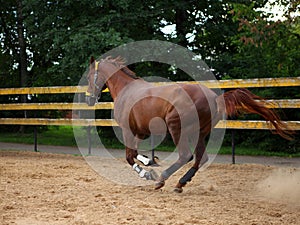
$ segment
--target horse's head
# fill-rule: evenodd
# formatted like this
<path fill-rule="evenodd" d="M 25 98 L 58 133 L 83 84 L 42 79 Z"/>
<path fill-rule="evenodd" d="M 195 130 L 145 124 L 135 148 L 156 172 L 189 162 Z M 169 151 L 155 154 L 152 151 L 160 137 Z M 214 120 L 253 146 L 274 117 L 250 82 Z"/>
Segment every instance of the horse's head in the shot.
<path fill-rule="evenodd" d="M 99 61 L 96 61 L 93 56 L 90 60 L 89 71 L 87 77 L 89 85 L 88 84 L 88 88 L 86 92 L 86 102 L 89 106 L 93 106 L 101 96 L 101 92 L 106 88 L 105 79 L 100 73 L 99 68 Z"/>

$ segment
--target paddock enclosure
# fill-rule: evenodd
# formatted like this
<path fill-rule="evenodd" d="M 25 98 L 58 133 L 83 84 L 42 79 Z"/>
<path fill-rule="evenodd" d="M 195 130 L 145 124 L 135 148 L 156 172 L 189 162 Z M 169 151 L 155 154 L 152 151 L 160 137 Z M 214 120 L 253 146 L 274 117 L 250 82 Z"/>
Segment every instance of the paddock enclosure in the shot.
<path fill-rule="evenodd" d="M 300 168 L 268 166 L 253 164 L 221 164 L 214 163 L 196 175 L 191 184 L 186 186 L 183 193 L 177 194 L 173 192 L 173 185 L 185 170 L 183 169 L 170 178 L 162 190 L 155 191 L 152 186 L 132 186 L 116 184 L 100 176 L 92 170 L 81 156 L 17 151 L 0 151 L 0 175 L 1 179 L 0 192 L 0 224 L 42 224 L 129 224 L 213 224 L 289 224 L 300 224 Z M 113 164 L 108 170 L 115 170 Z"/>

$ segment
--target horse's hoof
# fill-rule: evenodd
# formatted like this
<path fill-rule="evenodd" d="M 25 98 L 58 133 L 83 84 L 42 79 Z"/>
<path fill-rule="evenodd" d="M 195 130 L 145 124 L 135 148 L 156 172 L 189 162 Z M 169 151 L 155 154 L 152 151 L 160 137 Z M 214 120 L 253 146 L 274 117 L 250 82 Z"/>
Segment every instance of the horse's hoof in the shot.
<path fill-rule="evenodd" d="M 174 187 L 174 192 L 178 193 L 182 193 L 183 192 L 183 188 L 179 187 L 181 188 L 177 187 L 175 189 Z"/>
<path fill-rule="evenodd" d="M 161 188 L 165 185 L 165 181 L 160 181 L 156 183 L 155 186 L 155 190 L 157 190 Z"/>

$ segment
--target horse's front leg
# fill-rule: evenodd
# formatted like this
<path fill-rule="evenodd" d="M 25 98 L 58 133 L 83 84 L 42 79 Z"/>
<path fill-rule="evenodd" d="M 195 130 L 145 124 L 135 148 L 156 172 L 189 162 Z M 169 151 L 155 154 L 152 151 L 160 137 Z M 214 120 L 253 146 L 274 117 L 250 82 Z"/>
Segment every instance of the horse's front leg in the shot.
<path fill-rule="evenodd" d="M 126 159 L 128 163 L 132 166 L 136 163 L 135 162 L 134 158 L 136 158 L 138 154 L 137 151 L 137 150 L 127 147 L 125 148 L 126 150 Z"/>
<path fill-rule="evenodd" d="M 151 164 L 151 160 L 148 158 L 140 154 L 139 155 L 137 151 L 141 138 L 142 140 L 143 136 L 139 136 L 137 135 L 134 137 L 126 137 L 126 142 L 125 142 L 127 147 L 126 148 L 126 158 L 129 164 L 132 165 L 135 163 L 134 160 L 135 159 L 139 160 L 141 162 L 145 165 L 147 166 Z M 134 149 L 131 148 L 134 147 Z"/>
<path fill-rule="evenodd" d="M 136 158 L 139 156 L 137 152 L 137 150 L 126 147 L 126 158 L 127 162 L 131 165 L 135 172 L 136 171 L 138 173 L 141 178 L 145 178 L 148 180 L 157 180 L 158 175 L 157 174 L 152 168 L 150 171 L 148 171 L 143 168 L 138 164 L 134 161 L 134 158 Z"/>
<path fill-rule="evenodd" d="M 148 180 L 156 180 L 158 176 L 154 170 L 146 171 L 148 170 L 143 169 L 140 165 L 135 162 L 134 158 L 142 159 L 147 158 L 138 154 L 137 150 L 133 148 L 137 148 L 138 142 L 138 138 L 134 137 L 130 134 L 127 133 L 123 131 L 123 135 L 126 147 L 126 160 L 139 175 L 141 178 L 145 178 Z"/>
<path fill-rule="evenodd" d="M 145 156 L 137 153 L 135 157 L 135 158 L 141 162 L 146 166 L 152 165 L 153 164 L 152 160 Z M 144 139 L 145 137 L 145 135 L 136 135 L 134 139 L 135 146 L 134 144 L 135 149 L 139 149 L 138 148 L 140 141 Z"/>

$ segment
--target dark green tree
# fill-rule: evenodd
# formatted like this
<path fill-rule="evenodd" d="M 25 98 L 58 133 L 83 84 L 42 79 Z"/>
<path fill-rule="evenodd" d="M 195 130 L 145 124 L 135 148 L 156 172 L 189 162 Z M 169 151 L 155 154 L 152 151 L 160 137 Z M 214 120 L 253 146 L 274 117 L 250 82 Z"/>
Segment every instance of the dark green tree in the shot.
<path fill-rule="evenodd" d="M 299 64 L 300 56 L 299 48 L 300 44 L 299 31 L 299 17 L 290 15 L 296 10 L 296 5 L 292 4 L 294 1 L 288 2 L 282 1 L 288 9 L 283 20 L 271 20 L 271 15 L 255 10 L 255 5 L 234 4 L 231 12 L 234 16 L 233 19 L 239 22 L 238 33 L 231 38 L 233 44 L 238 51 L 231 57 L 234 67 L 228 70 L 226 78 L 254 78 L 291 77 L 295 77 L 299 76 L 300 68 Z M 238 142 L 245 145 L 253 145 L 253 143 L 258 143 L 257 147 L 264 150 L 277 151 L 284 151 L 294 153 L 300 151 L 300 145 L 299 134 L 296 132 L 294 141 L 287 141 L 282 139 L 267 132 L 261 131 L 256 132 L 248 131 L 241 131 L 238 138 Z M 294 99 L 299 98 L 300 91 L 299 87 L 293 87 L 282 88 L 262 88 L 252 90 L 257 94 L 266 98 L 277 99 Z M 287 109 L 285 110 L 280 110 L 283 120 L 300 120 L 299 109 Z M 258 118 L 254 117 L 247 116 L 249 118 Z"/>

